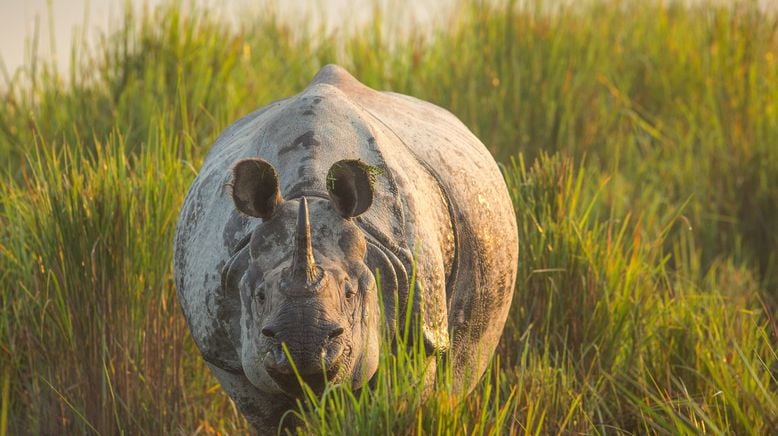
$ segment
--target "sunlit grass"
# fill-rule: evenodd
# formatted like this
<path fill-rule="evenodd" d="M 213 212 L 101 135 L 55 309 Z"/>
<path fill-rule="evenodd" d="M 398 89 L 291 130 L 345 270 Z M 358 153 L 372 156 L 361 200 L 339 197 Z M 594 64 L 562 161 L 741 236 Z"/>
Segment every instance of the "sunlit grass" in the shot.
<path fill-rule="evenodd" d="M 176 5 L 125 17 L 124 24 L 103 39 L 95 53 L 75 52 L 76 65 L 63 77 L 49 64 L 35 66 L 36 75 L 10 84 L 0 106 L 0 434 L 119 433 L 241 433 L 248 427 L 200 359 L 177 305 L 171 266 L 172 236 L 180 203 L 211 143 L 225 126 L 257 107 L 299 91 L 324 63 L 339 62 L 370 86 L 402 92 L 440 104 L 459 116 L 485 143 L 502 164 L 520 228 L 520 258 L 516 297 L 494 362 L 472 395 L 460 401 L 451 394 L 445 366 L 433 392 L 424 394 L 419 385 L 429 363 L 414 351 L 393 353 L 387 340 L 374 388 L 353 392 L 337 387 L 301 406 L 302 433 L 529 434 L 566 433 L 705 433 L 764 434 L 778 427 L 778 311 L 778 18 L 749 2 L 721 6 L 606 0 L 550 13 L 537 2 L 463 2 L 451 23 L 433 32 L 417 31 L 388 41 L 383 20 L 346 33 L 331 34 L 286 23 L 272 14 L 255 17 L 238 30 L 225 25 L 202 8 L 185 13 Z"/>

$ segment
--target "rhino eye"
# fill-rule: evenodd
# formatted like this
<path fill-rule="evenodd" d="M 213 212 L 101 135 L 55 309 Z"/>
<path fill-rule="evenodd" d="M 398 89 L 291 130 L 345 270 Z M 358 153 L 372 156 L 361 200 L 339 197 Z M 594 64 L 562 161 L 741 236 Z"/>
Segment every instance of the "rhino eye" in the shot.
<path fill-rule="evenodd" d="M 265 293 L 263 288 L 259 287 L 258 289 L 257 287 L 256 293 L 258 300 L 262 303 L 264 303 L 266 298 Z"/>
<path fill-rule="evenodd" d="M 347 299 L 351 299 L 355 294 L 356 293 L 353 287 L 348 279 L 346 279 L 344 283 L 344 289 L 345 295 Z"/>

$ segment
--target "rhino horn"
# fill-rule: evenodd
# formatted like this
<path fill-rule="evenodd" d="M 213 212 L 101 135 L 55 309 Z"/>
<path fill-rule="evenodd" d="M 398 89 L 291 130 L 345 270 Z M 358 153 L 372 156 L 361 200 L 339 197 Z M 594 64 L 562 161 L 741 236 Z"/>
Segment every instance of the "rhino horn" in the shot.
<path fill-rule="evenodd" d="M 313 283 L 317 277 L 317 267 L 314 259 L 311 238 L 311 230 L 307 202 L 306 197 L 301 197 L 297 220 L 295 239 L 295 248 L 292 269 L 294 277 L 307 284 Z"/>

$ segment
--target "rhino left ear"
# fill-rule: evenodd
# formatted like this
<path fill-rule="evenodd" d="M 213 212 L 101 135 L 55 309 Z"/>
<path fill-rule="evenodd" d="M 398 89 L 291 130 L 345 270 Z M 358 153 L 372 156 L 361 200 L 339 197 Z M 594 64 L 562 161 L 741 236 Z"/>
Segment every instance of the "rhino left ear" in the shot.
<path fill-rule="evenodd" d="M 349 218 L 358 216 L 365 212 L 371 205 L 373 201 L 374 186 L 376 176 L 384 172 L 380 169 L 370 165 L 358 160 L 341 160 L 332 165 L 328 173 L 326 185 L 332 202 L 338 212 L 345 218 Z"/>
<path fill-rule="evenodd" d="M 270 163 L 258 158 L 249 158 L 238 161 L 232 168 L 233 179 L 232 184 L 232 196 L 236 208 L 244 214 L 266 220 L 270 218 L 276 206 L 283 202 L 279 189 L 279 181 L 276 171 Z"/>

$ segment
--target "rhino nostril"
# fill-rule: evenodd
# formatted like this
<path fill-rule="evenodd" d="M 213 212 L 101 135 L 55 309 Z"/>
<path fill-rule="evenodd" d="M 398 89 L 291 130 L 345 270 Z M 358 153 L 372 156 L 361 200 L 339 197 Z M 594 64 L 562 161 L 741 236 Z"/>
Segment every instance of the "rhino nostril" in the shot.
<path fill-rule="evenodd" d="M 263 329 L 262 327 L 261 333 L 265 336 L 269 338 L 274 338 L 275 336 L 275 332 L 272 328 L 268 327 L 264 327 Z"/>
<path fill-rule="evenodd" d="M 281 347 L 275 347 L 266 357 L 264 361 L 264 365 L 266 369 L 280 375 L 287 375 L 292 374 L 292 368 L 287 359 L 286 356 Z M 274 377 L 273 374 L 270 375 Z"/>
<path fill-rule="evenodd" d="M 338 327 L 334 329 L 329 333 L 328 338 L 329 339 L 331 340 L 336 338 L 344 333 L 344 329 L 342 327 Z"/>

